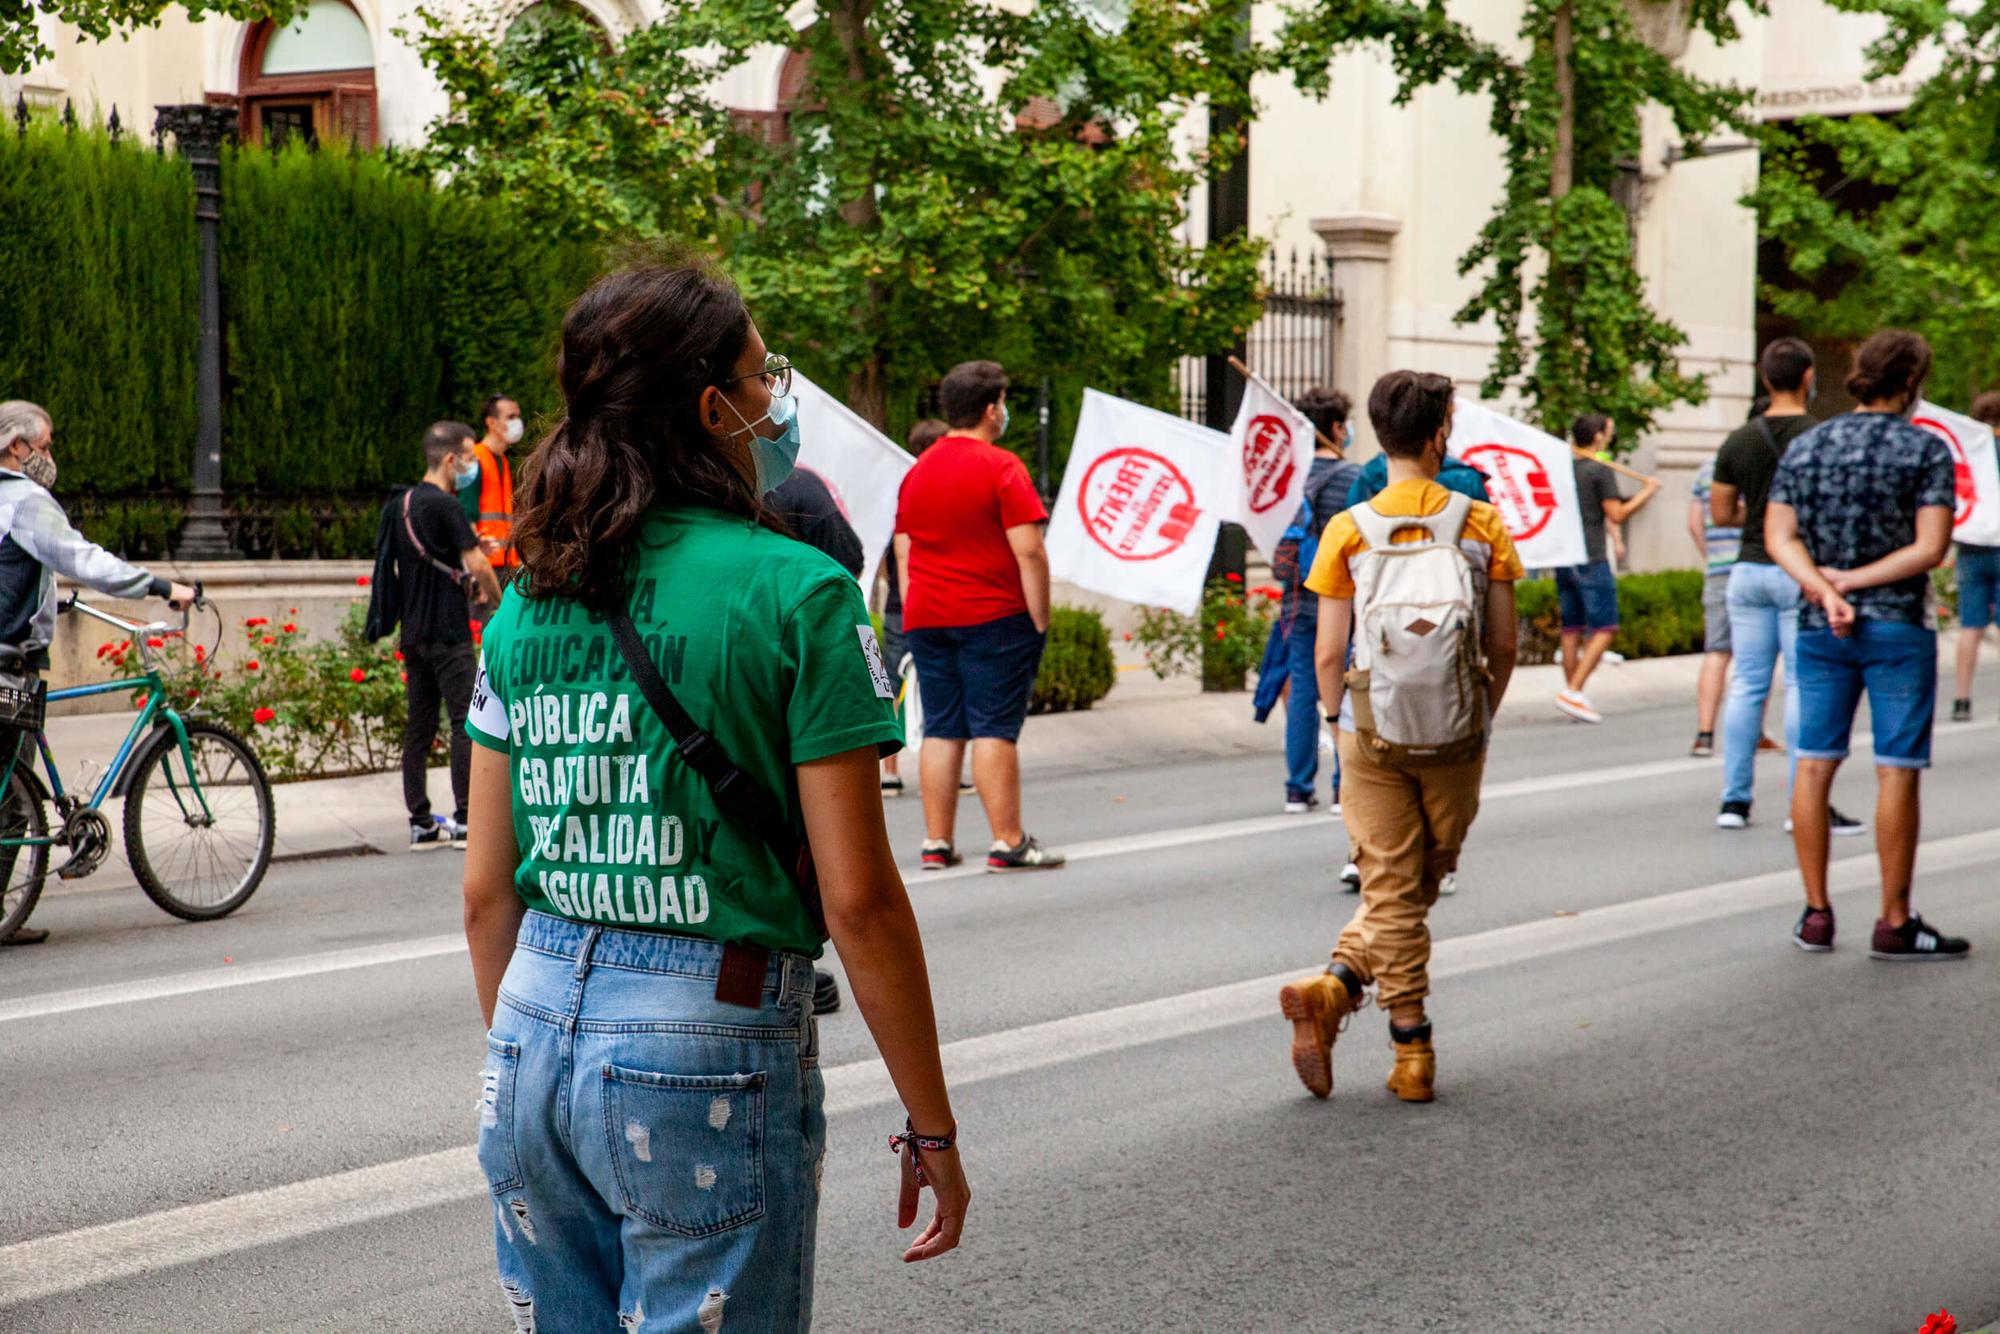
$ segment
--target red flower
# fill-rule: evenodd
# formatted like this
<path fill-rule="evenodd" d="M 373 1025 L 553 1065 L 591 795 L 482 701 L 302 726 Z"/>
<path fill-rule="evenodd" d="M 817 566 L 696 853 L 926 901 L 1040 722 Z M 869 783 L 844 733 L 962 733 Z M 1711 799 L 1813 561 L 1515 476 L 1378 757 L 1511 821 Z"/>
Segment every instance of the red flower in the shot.
<path fill-rule="evenodd" d="M 1956 1334 L 1957 1325 L 1954 1318 L 1945 1309 L 1927 1316 L 1917 1334 Z"/>
<path fill-rule="evenodd" d="M 194 649 L 194 656 L 195 660 L 198 664 L 204 662 L 206 658 L 206 650 L 204 645 L 197 644 Z"/>
<path fill-rule="evenodd" d="M 399 673 L 399 678 L 402 683 L 407 684 L 408 678 L 407 670 Z"/>
<path fill-rule="evenodd" d="M 100 646 L 96 653 L 97 658 L 102 659 L 113 650 L 114 644 L 107 642 Z"/>
<path fill-rule="evenodd" d="M 262 638 L 262 645 L 267 647 L 274 646 L 277 642 L 276 637 L 266 636 Z"/>
<path fill-rule="evenodd" d="M 361 575 L 356 577 L 356 585 L 360 587 L 367 587 L 370 583 L 370 577 L 366 575 Z"/>
<path fill-rule="evenodd" d="M 146 641 L 147 647 L 155 649 L 160 649 L 164 647 L 165 639 L 158 637 L 149 637 Z"/>
<path fill-rule="evenodd" d="M 297 633 L 297 627 L 295 623 L 288 622 L 281 627 L 285 634 L 293 634 Z"/>
<path fill-rule="evenodd" d="M 398 662 L 405 662 L 405 654 L 399 649 L 393 651 L 393 659 Z"/>
<path fill-rule="evenodd" d="M 1226 637 L 1226 632 L 1225 628 L 1221 623 L 1217 623 L 1215 637 L 1216 642 L 1223 642 Z"/>
<path fill-rule="evenodd" d="M 1243 579 L 1242 575 L 1232 572 L 1226 572 L 1224 576 L 1227 581 L 1234 583 L 1242 583 Z"/>
<path fill-rule="evenodd" d="M 357 667 L 351 670 L 349 679 L 355 683 L 363 683 L 367 678 L 367 673 L 362 669 Z"/>
<path fill-rule="evenodd" d="M 244 623 L 246 627 L 259 627 L 269 624 L 269 617 L 256 617 L 246 618 Z"/>
<path fill-rule="evenodd" d="M 262 725 L 273 721 L 276 716 L 275 709 L 266 706 L 255 708 L 252 716 L 253 724 Z"/>
<path fill-rule="evenodd" d="M 1133 638 L 1132 632 L 1128 631 L 1123 633 L 1123 639 L 1129 643 Z"/>
<path fill-rule="evenodd" d="M 291 616 L 296 616 L 298 612 L 298 607 L 294 607 L 287 610 L 287 614 Z"/>
<path fill-rule="evenodd" d="M 255 659 L 251 659 L 245 664 L 246 670 L 253 672 L 260 670 L 260 665 L 259 661 Z"/>

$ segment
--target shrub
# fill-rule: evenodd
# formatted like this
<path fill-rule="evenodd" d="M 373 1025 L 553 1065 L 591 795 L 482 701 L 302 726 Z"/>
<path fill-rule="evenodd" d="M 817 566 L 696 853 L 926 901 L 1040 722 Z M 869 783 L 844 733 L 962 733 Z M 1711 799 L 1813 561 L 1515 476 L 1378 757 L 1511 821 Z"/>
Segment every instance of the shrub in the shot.
<path fill-rule="evenodd" d="M 1612 649 L 1629 659 L 1656 657 L 1702 651 L 1704 639 L 1703 589 L 1706 575 L 1700 571 L 1679 570 L 1645 574 L 1626 574 L 1618 576 L 1620 628 Z M 1557 593 L 1552 579 L 1529 579 L 1516 584 L 1516 609 L 1520 624 L 1520 664 L 1527 665 L 1550 663 L 1558 660 L 1561 625 Z"/>
<path fill-rule="evenodd" d="M 1140 608 L 1140 624 L 1129 637 L 1139 645 L 1148 665 L 1159 678 L 1199 669 L 1204 691 L 1242 690 L 1249 670 L 1260 664 L 1281 594 L 1274 585 L 1245 590 L 1241 576 L 1231 573 L 1208 583 L 1198 615 L 1187 616 L 1165 608 Z"/>
<path fill-rule="evenodd" d="M 1052 609 L 1048 637 L 1031 695 L 1029 711 L 1035 714 L 1087 709 L 1108 694 L 1117 680 L 1109 633 L 1096 610 L 1059 606 Z"/>

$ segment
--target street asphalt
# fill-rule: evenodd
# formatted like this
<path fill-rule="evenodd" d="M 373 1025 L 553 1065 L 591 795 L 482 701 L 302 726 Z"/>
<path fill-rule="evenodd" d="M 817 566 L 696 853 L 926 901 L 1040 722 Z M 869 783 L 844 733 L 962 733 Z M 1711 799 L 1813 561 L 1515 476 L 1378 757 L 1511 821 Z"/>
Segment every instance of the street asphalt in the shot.
<path fill-rule="evenodd" d="M 816 1270 L 821 1330 L 1414 1330 L 1909 1331 L 1943 1307 L 1967 1330 L 2000 1316 L 2000 1143 L 1992 1132 L 2000 1075 L 1990 1017 L 2000 1006 L 1999 726 L 1987 701 L 1982 724 L 1938 726 L 1937 766 L 1927 778 L 1918 908 L 1975 943 L 1970 962 L 1918 967 L 1871 962 L 1872 841 L 1838 840 L 1840 950 L 1807 957 L 1788 942 L 1796 912 L 1780 758 L 1763 760 L 1755 826 L 1733 835 L 1713 829 L 1721 763 L 1687 759 L 1687 708 L 1501 732 L 1456 895 L 1434 911 L 1439 1101 L 1405 1107 L 1381 1089 L 1390 1062 L 1383 1015 L 1358 1015 L 1335 1051 L 1336 1097 L 1316 1103 L 1292 1076 L 1274 979 L 1317 968 L 1354 902 L 1333 883 L 1343 847 L 1337 819 L 1281 816 L 1277 755 L 1051 775 L 1026 793 L 1029 827 L 1049 844 L 1089 854 L 1048 876 L 914 876 L 974 1199 L 961 1252 L 905 1268 L 893 1217 L 896 1165 L 883 1143 L 901 1116 L 877 1096 L 872 1044 L 851 1009 L 820 1021 L 833 1112 Z M 490 1204 L 465 1168 L 484 1047 L 457 931 L 459 855 L 449 851 L 285 864 L 236 917 L 206 926 L 173 922 L 130 888 L 53 896 L 35 920 L 56 933 L 44 947 L 0 950 L 0 1112 L 10 1159 L 0 1178 L 0 1331 L 507 1330 L 512 1323 L 492 1265 Z M 1859 752 L 1835 790 L 1838 806 L 1872 817 L 1873 772 Z M 914 862 L 921 816 L 915 794 L 890 804 L 891 831 Z M 968 798 L 962 844 L 984 845 L 978 806 Z M 432 942 L 406 959 L 367 962 L 395 942 Z M 269 966 L 269 979 L 225 986 L 230 970 Z"/>

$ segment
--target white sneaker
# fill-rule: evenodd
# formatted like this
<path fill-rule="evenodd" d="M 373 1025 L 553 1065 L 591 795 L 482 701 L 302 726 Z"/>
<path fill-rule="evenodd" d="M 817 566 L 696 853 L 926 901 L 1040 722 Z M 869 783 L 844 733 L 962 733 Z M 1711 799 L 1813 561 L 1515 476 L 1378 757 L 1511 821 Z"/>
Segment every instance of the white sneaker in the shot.
<path fill-rule="evenodd" d="M 1336 797 L 1329 805 L 1328 813 L 1333 816 L 1338 817 L 1342 815 L 1342 805 Z"/>
<path fill-rule="evenodd" d="M 1447 873 L 1440 882 L 1439 890 L 1440 896 L 1451 896 L 1457 893 L 1458 886 L 1455 873 Z"/>
<path fill-rule="evenodd" d="M 1589 724 L 1598 724 L 1603 721 L 1602 716 L 1594 710 L 1586 696 L 1576 691 L 1566 690 L 1558 694 L 1554 702 L 1557 709 L 1574 720 Z"/>
<path fill-rule="evenodd" d="M 1350 893 L 1359 893 L 1361 886 L 1361 877 L 1358 866 L 1355 862 L 1350 861 L 1345 863 L 1340 873 L 1339 878 L 1343 892 Z"/>
<path fill-rule="evenodd" d="M 1310 797 L 1303 798 L 1287 798 L 1282 806 L 1283 813 L 1289 815 L 1310 813 L 1318 803 L 1316 797 Z"/>

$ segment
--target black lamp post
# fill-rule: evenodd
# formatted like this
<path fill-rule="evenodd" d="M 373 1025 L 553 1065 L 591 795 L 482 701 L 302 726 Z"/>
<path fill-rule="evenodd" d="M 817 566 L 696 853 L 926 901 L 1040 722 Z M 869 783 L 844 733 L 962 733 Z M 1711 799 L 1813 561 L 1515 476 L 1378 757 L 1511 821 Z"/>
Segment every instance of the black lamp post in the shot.
<path fill-rule="evenodd" d="M 1239 150 L 1221 170 L 1211 170 L 1208 181 L 1207 233 L 1210 243 L 1248 233 L 1250 200 L 1250 123 L 1234 109 L 1211 110 L 1209 132 L 1210 144 L 1234 140 L 1240 144 Z M 1248 364 L 1247 343 L 1240 336 L 1230 353 L 1212 354 L 1205 359 L 1205 424 L 1220 431 L 1230 430 L 1242 402 L 1244 385 L 1229 363 L 1231 354 Z M 1237 524 L 1225 522 L 1220 529 L 1208 576 L 1211 580 L 1227 572 L 1243 576 L 1247 562 L 1247 533 Z M 1250 23 L 1250 4 L 1244 3 L 1239 9 L 1240 43 L 1247 43 Z"/>
<path fill-rule="evenodd" d="M 234 108 L 203 104 L 157 106 L 155 136 L 173 135 L 177 152 L 187 159 L 192 169 L 200 253 L 199 331 L 197 357 L 197 432 L 190 505 L 173 553 L 180 560 L 232 559 L 239 554 L 231 545 L 223 521 L 220 460 L 222 431 L 222 345 L 219 246 L 221 144 L 236 134 L 238 118 Z"/>

